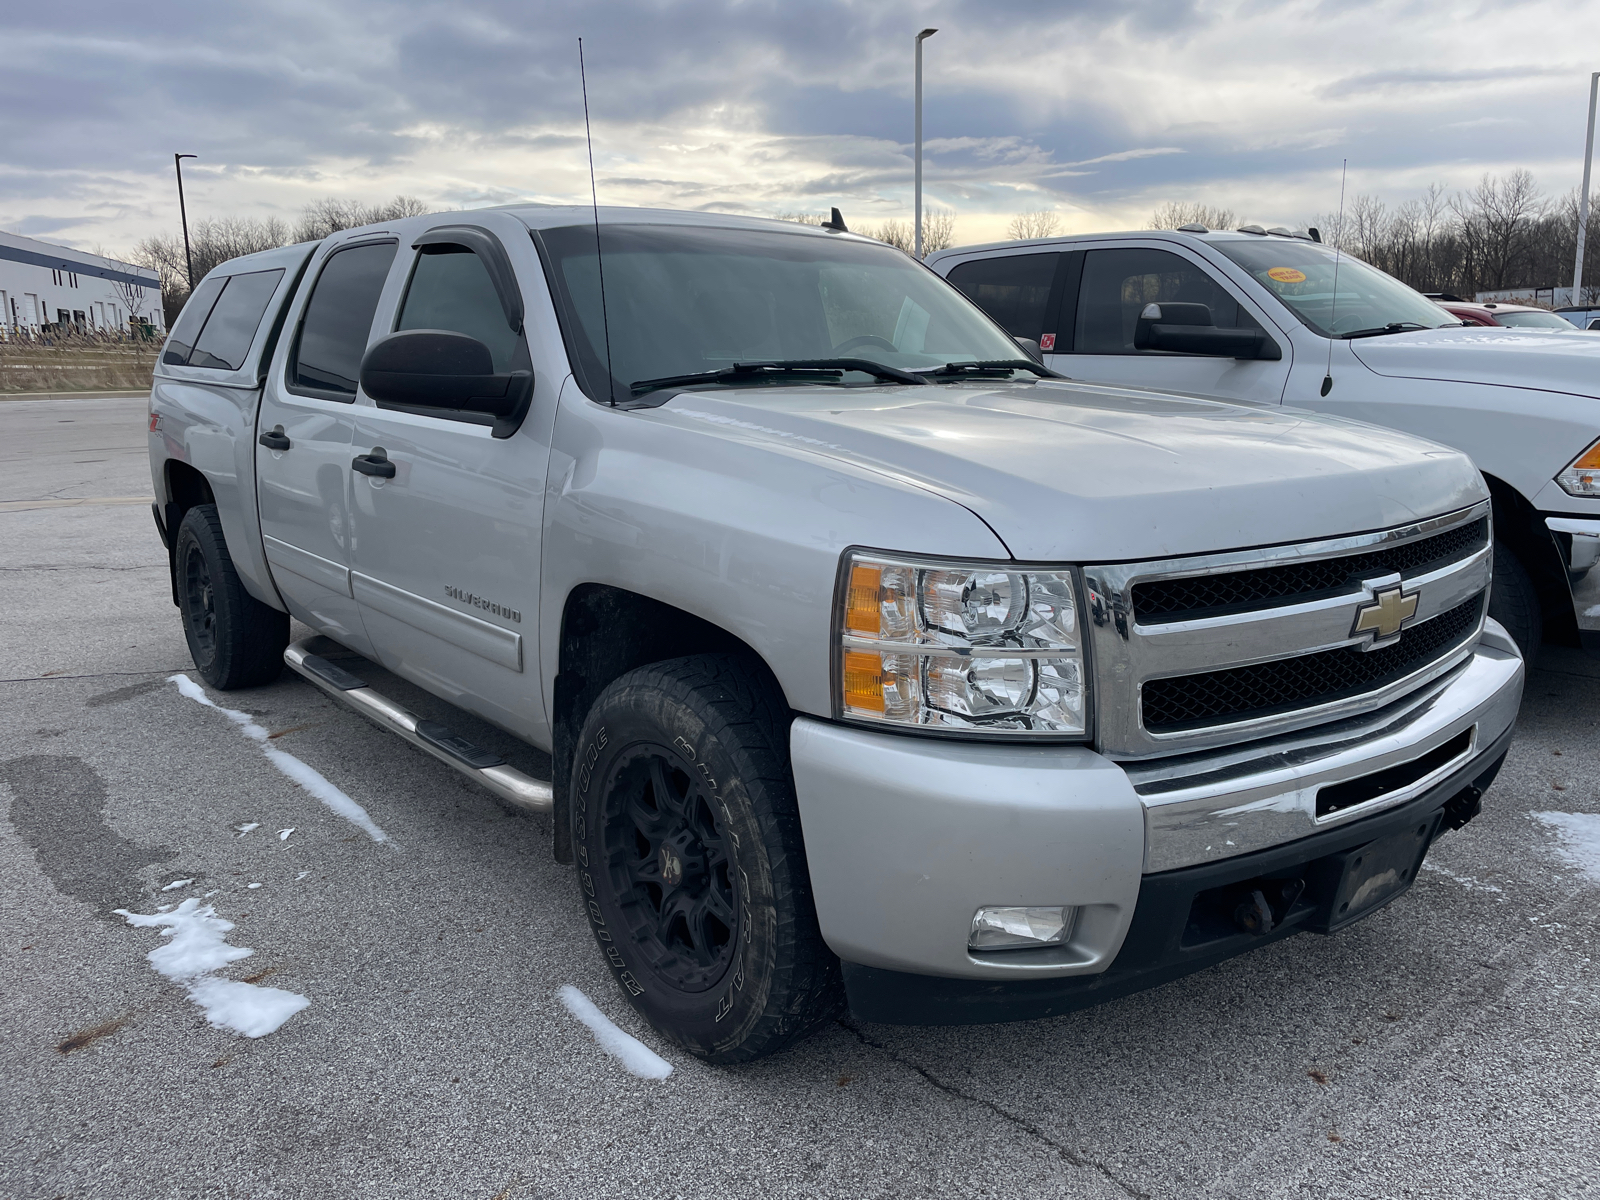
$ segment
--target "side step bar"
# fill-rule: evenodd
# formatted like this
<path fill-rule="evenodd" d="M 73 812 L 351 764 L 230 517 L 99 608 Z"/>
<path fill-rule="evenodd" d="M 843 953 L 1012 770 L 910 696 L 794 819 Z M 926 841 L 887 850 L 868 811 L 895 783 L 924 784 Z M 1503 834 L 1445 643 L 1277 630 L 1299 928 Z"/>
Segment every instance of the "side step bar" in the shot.
<path fill-rule="evenodd" d="M 505 764 L 503 759 L 459 736 L 440 722 L 419 718 L 372 688 L 364 681 L 314 651 L 326 639 L 314 638 L 290 644 L 284 653 L 284 662 L 294 671 L 331 696 L 453 768 L 515 806 L 533 812 L 547 813 L 553 811 L 553 791 L 550 782 L 535 779 Z"/>

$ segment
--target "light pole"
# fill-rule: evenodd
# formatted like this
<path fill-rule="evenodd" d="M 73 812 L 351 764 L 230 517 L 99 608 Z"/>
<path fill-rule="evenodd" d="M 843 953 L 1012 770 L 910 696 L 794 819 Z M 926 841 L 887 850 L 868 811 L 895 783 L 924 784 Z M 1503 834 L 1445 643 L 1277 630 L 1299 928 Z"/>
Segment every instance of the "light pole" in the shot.
<path fill-rule="evenodd" d="M 1579 212 L 1577 232 L 1572 305 L 1583 305 L 1581 294 L 1589 200 L 1592 158 L 1594 142 L 1597 88 L 1600 88 L 1600 71 L 1591 74 L 1591 85 L 1584 166 L 1579 201 Z"/>
<path fill-rule="evenodd" d="M 923 42 L 938 31 L 928 27 L 915 36 L 915 66 L 914 133 L 915 151 L 914 216 L 914 254 L 919 261 L 923 258 L 922 185 L 922 78 Z"/>
<path fill-rule="evenodd" d="M 177 180 L 178 196 L 180 203 L 180 214 L 184 235 L 188 283 L 191 294 L 194 287 L 192 255 L 186 217 L 181 171 L 181 160 L 185 158 L 197 158 L 194 154 L 175 154 L 174 157 Z"/>

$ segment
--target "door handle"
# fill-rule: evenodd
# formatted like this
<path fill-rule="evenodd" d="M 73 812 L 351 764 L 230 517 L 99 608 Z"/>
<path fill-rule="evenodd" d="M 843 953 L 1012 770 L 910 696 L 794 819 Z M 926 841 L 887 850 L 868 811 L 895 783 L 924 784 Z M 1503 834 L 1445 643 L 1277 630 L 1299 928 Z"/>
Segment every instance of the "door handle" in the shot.
<path fill-rule="evenodd" d="M 385 478 L 394 478 L 396 474 L 396 465 L 389 460 L 385 448 L 375 447 L 368 454 L 356 456 L 352 461 L 352 469 L 367 476 Z"/>
<path fill-rule="evenodd" d="M 283 426 L 279 424 L 270 431 L 262 432 L 258 438 L 258 443 L 262 446 L 275 451 L 286 451 L 290 449 L 292 444 L 290 438 L 284 434 Z"/>

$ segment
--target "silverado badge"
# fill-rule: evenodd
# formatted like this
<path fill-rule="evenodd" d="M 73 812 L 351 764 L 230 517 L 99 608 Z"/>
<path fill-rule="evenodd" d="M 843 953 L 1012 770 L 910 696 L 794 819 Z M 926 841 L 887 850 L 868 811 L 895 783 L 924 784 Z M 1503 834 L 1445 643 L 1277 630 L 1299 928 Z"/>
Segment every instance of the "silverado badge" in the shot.
<path fill-rule="evenodd" d="M 1375 593 L 1373 602 L 1360 606 L 1357 611 L 1352 634 L 1372 633 L 1375 637 L 1367 644 L 1368 649 L 1387 644 L 1397 639 L 1404 623 L 1415 615 L 1419 598 L 1417 593 L 1406 594 L 1399 585 Z"/>

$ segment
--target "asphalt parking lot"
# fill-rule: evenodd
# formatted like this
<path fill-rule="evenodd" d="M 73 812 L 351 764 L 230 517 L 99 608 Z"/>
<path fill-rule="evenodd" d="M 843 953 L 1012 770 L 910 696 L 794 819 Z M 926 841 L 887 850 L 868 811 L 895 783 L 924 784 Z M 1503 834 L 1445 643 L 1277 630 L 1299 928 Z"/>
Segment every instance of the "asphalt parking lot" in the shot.
<path fill-rule="evenodd" d="M 708 1068 L 655 1038 L 614 990 L 580 918 L 570 870 L 551 861 L 545 820 L 521 816 L 286 673 L 275 685 L 211 699 L 250 714 L 279 747 L 344 791 L 388 837 L 380 842 L 288 778 L 223 714 L 189 700 L 168 677 L 191 668 L 150 514 L 143 398 L 0 402 L 0 1028 L 0 1197 L 753 1197 L 1600 1197 L 1600 836 L 1593 833 L 1600 815 L 1600 662 L 1547 646 L 1530 675 L 1517 741 L 1479 821 L 1439 842 L 1410 894 L 1335 937 L 1300 936 L 1148 993 L 1047 1022 L 923 1030 L 838 1023 L 791 1053 L 740 1069 Z M 305 996 L 309 1005 L 260 1039 L 219 1029 L 144 957 L 165 939 L 123 918 L 199 897 L 234 925 L 227 942 L 255 950 L 220 973 Z M 630 1075 L 556 997 L 569 984 L 674 1066 L 665 1080 Z M 463 731 L 539 771 L 539 755 L 459 719 Z"/>

